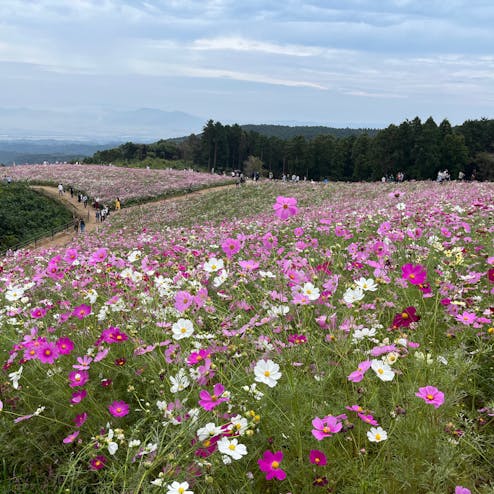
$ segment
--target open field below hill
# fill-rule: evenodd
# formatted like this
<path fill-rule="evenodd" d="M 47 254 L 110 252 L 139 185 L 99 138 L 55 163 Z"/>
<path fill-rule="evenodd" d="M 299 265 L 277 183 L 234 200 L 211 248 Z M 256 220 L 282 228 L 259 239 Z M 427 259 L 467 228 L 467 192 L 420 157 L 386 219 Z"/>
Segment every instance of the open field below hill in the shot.
<path fill-rule="evenodd" d="M 493 243 L 494 183 L 301 183 L 263 182 L 124 208 L 87 235 L 78 235 L 66 245 L 22 250 L 0 260 L 0 356 L 4 367 L 0 390 L 0 439 L 4 448 L 0 492 L 137 493 L 298 493 L 379 494 L 464 493 L 488 494 L 494 492 L 494 360 L 494 252 Z M 87 188 L 111 200 L 116 194 L 103 174 L 104 188 L 92 177 Z M 145 196 L 156 186 L 150 181 L 132 188 Z"/>

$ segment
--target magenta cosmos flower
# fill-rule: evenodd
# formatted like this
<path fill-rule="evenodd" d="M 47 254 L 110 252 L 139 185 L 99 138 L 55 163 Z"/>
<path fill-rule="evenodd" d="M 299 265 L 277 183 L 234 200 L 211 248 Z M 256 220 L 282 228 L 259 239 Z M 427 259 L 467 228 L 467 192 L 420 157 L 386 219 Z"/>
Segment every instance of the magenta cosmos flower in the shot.
<path fill-rule="evenodd" d="M 283 454 L 281 450 L 274 453 L 269 451 L 265 451 L 262 458 L 258 460 L 258 464 L 261 471 L 266 473 L 266 480 L 270 480 L 274 478 L 280 480 L 284 480 L 286 477 L 286 472 L 280 468 L 280 464 L 283 458 Z"/>
<path fill-rule="evenodd" d="M 53 364 L 59 356 L 59 352 L 57 347 L 55 343 L 51 342 L 43 342 L 36 350 L 36 355 L 39 361 L 45 364 Z"/>
<path fill-rule="evenodd" d="M 107 461 L 106 457 L 102 455 L 99 455 L 94 458 L 90 460 L 90 468 L 93 470 L 100 470 L 105 467 Z"/>
<path fill-rule="evenodd" d="M 201 390 L 199 394 L 200 399 L 199 401 L 199 405 L 206 410 L 209 411 L 213 409 L 221 403 L 229 400 L 227 397 L 221 397 L 225 390 L 224 386 L 220 383 L 216 383 L 214 387 L 213 394 L 211 394 L 206 390 Z"/>
<path fill-rule="evenodd" d="M 471 494 L 471 492 L 469 489 L 462 486 L 456 486 L 455 489 L 455 494 Z"/>
<path fill-rule="evenodd" d="M 420 316 L 416 314 L 416 307 L 410 306 L 406 308 L 400 313 L 397 313 L 394 318 L 392 324 L 392 329 L 397 329 L 401 327 L 409 327 L 412 322 L 416 322 L 420 320 Z"/>
<path fill-rule="evenodd" d="M 434 386 L 428 386 L 419 388 L 419 392 L 414 395 L 423 399 L 426 403 L 431 404 L 436 408 L 440 407 L 444 402 L 444 393 L 440 391 Z"/>
<path fill-rule="evenodd" d="M 313 428 L 312 433 L 315 438 L 320 441 L 326 437 L 331 437 L 335 433 L 339 432 L 342 429 L 342 425 L 335 416 L 327 416 L 323 418 L 315 417 L 312 421 Z"/>
<path fill-rule="evenodd" d="M 316 465 L 319 466 L 325 466 L 327 463 L 327 459 L 325 455 L 322 451 L 318 450 L 311 450 L 309 455 L 309 459 L 311 463 Z"/>
<path fill-rule="evenodd" d="M 89 373 L 86 371 L 83 370 L 79 371 L 74 371 L 70 373 L 69 374 L 69 383 L 70 387 L 74 387 L 83 386 L 88 382 L 89 378 Z"/>
<path fill-rule="evenodd" d="M 111 415 L 115 417 L 122 417 L 126 416 L 129 412 L 129 405 L 123 401 L 115 401 L 107 407 Z"/>
<path fill-rule="evenodd" d="M 426 279 L 427 274 L 424 266 L 420 265 L 416 265 L 409 263 L 402 266 L 402 278 L 408 280 L 411 284 L 415 285 L 419 285 L 424 283 Z"/>
<path fill-rule="evenodd" d="M 288 197 L 279 196 L 276 198 L 276 202 L 273 206 L 275 213 L 280 219 L 284 220 L 292 216 L 296 215 L 298 211 L 297 206 L 297 199 Z"/>

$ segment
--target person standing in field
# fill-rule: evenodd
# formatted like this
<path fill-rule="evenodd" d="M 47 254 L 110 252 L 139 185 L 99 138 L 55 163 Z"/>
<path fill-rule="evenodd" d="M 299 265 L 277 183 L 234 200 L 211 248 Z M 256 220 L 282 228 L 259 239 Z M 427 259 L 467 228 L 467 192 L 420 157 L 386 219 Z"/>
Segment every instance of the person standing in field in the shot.
<path fill-rule="evenodd" d="M 80 221 L 80 232 L 83 233 L 84 233 L 85 229 L 85 222 L 83 218 L 81 218 Z"/>
<path fill-rule="evenodd" d="M 115 210 L 117 211 L 121 209 L 121 204 L 119 198 L 117 197 L 115 201 Z"/>
<path fill-rule="evenodd" d="M 58 189 L 59 195 L 63 195 L 64 191 L 64 188 L 62 184 L 60 183 L 59 182 Z"/>

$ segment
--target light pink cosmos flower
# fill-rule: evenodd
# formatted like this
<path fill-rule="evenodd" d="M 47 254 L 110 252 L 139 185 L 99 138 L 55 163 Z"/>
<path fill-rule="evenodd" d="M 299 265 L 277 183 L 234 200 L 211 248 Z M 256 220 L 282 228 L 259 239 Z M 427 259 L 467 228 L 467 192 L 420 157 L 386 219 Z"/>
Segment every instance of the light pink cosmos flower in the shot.
<path fill-rule="evenodd" d="M 455 489 L 455 494 L 471 494 L 471 492 L 469 489 L 462 486 L 456 486 Z"/>
<path fill-rule="evenodd" d="M 98 250 L 93 253 L 89 259 L 88 264 L 90 265 L 94 265 L 104 261 L 107 257 L 108 256 L 108 252 L 106 248 L 99 248 Z"/>
<path fill-rule="evenodd" d="M 79 434 L 79 431 L 75 431 L 64 438 L 62 442 L 65 444 L 67 444 L 71 443 L 76 439 Z"/>
<path fill-rule="evenodd" d="M 262 458 L 258 460 L 258 464 L 261 471 L 266 473 L 266 480 L 270 480 L 274 478 L 278 480 L 284 480 L 286 477 L 286 472 L 280 468 L 280 464 L 283 458 L 283 454 L 281 450 L 274 453 L 269 451 L 265 451 Z"/>
<path fill-rule="evenodd" d="M 335 433 L 339 432 L 342 428 L 342 424 L 338 420 L 336 417 L 330 415 L 323 418 L 315 417 L 312 421 L 313 428 L 312 433 L 315 438 L 320 441 L 326 437 L 331 437 Z"/>
<path fill-rule="evenodd" d="M 194 296 L 192 296 L 189 292 L 185 291 L 180 291 L 176 293 L 175 298 L 175 305 L 174 303 L 175 309 L 176 309 L 181 312 L 185 311 L 191 306 L 194 301 Z"/>
<path fill-rule="evenodd" d="M 275 213 L 280 219 L 284 220 L 292 216 L 296 215 L 298 211 L 297 206 L 297 199 L 288 197 L 278 196 L 276 202 L 273 206 Z"/>
<path fill-rule="evenodd" d="M 416 265 L 409 263 L 402 266 L 402 278 L 408 280 L 411 284 L 415 285 L 419 285 L 425 283 L 427 274 L 424 266 L 420 265 Z"/>
<path fill-rule="evenodd" d="M 111 415 L 115 417 L 122 417 L 126 416 L 129 412 L 129 405 L 123 401 L 115 401 L 107 407 Z"/>
<path fill-rule="evenodd" d="M 427 386 L 419 388 L 419 392 L 414 395 L 418 397 L 424 399 L 425 402 L 433 405 L 436 409 L 441 406 L 444 402 L 444 393 L 440 391 L 434 386 Z"/>
<path fill-rule="evenodd" d="M 239 252 L 241 248 L 241 243 L 238 239 L 228 238 L 226 240 L 222 242 L 221 246 L 222 250 L 223 250 L 228 258 L 230 258 L 235 254 Z"/>
<path fill-rule="evenodd" d="M 348 375 L 347 379 L 352 382 L 356 383 L 362 381 L 363 378 L 368 369 L 370 368 L 372 363 L 370 360 L 365 360 L 367 361 L 360 362 L 356 371 L 354 371 Z"/>

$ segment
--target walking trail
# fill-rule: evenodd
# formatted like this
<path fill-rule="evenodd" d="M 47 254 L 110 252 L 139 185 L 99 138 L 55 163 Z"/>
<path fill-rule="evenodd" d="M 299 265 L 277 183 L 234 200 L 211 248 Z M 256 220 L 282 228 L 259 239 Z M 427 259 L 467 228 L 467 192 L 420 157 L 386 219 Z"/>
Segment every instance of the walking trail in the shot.
<path fill-rule="evenodd" d="M 96 221 L 95 210 L 90 204 L 85 208 L 82 202 L 78 202 L 76 193 L 72 198 L 69 191 L 65 191 L 63 195 L 60 195 L 57 187 L 47 186 L 32 186 L 31 188 L 40 192 L 62 203 L 73 213 L 74 217 L 83 218 L 85 222 L 85 232 L 89 233 L 97 229 L 99 222 Z M 50 248 L 68 245 L 76 236 L 82 234 L 75 232 L 72 226 L 66 230 L 58 233 L 53 236 L 38 240 L 34 247 L 29 246 L 29 248 Z M 214 190 L 218 190 L 228 188 L 235 188 L 235 184 L 224 185 L 206 188 L 180 195 L 159 199 L 148 203 L 150 204 L 173 200 L 184 200 L 188 198 L 192 195 L 200 195 L 208 193 Z M 118 211 L 112 211 L 112 214 L 118 214 Z M 138 206 L 129 206 L 132 207 L 142 207 L 143 205 Z"/>

